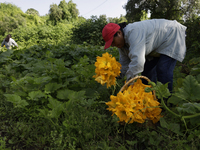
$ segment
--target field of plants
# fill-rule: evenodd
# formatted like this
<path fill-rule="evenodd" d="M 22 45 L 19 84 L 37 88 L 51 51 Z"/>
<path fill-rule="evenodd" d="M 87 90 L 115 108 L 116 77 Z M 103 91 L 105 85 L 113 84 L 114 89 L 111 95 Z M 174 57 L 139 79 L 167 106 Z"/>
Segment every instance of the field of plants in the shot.
<path fill-rule="evenodd" d="M 159 120 L 154 120 L 144 119 L 140 122 L 121 122 L 119 117 L 111 112 L 112 108 L 108 109 L 113 99 L 118 95 L 120 90 L 125 83 L 126 78 L 120 79 L 116 79 L 116 86 L 107 87 L 107 84 L 102 85 L 94 78 L 97 72 L 96 67 L 97 58 L 102 57 L 106 52 L 119 62 L 119 54 L 116 48 L 103 49 L 103 41 L 101 35 L 101 31 L 108 19 L 104 16 L 96 17 L 94 16 L 87 20 L 83 18 L 68 21 L 64 20 L 59 22 L 48 20 L 44 20 L 49 16 L 41 17 L 24 14 L 22 13 L 21 19 L 29 18 L 25 26 L 21 25 L 11 28 L 4 33 L 0 33 L 1 42 L 9 32 L 13 37 L 20 47 L 8 50 L 4 47 L 0 47 L 0 150 L 155 150 L 161 150 L 165 149 L 176 150 L 196 150 L 200 149 L 200 74 L 200 17 L 185 21 L 184 25 L 187 25 L 187 52 L 185 60 L 182 63 L 178 62 L 174 71 L 173 93 L 168 92 L 167 84 L 156 83 L 150 82 L 151 87 L 141 89 L 148 93 L 155 92 L 156 97 L 160 103 L 157 108 L 161 111 Z M 18 8 L 9 4 L 0 3 L 0 8 L 14 8 L 20 12 Z M 0 29 L 4 27 L 1 23 L 7 21 L 0 18 Z M 115 19 L 116 23 L 124 20 L 124 18 Z M 11 21 L 15 17 L 11 15 L 10 17 Z"/>

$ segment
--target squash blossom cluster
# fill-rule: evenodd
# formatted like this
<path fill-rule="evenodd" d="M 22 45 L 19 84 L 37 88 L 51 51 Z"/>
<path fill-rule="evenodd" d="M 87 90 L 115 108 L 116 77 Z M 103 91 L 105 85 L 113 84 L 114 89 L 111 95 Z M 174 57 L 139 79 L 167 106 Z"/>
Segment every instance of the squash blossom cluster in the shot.
<path fill-rule="evenodd" d="M 116 61 L 115 57 L 113 57 L 108 53 L 107 52 L 103 54 L 102 53 L 102 57 L 97 56 L 97 61 L 95 63 L 95 67 L 96 67 L 95 71 L 96 75 L 93 76 L 97 82 L 104 86 L 105 82 L 107 86 L 107 88 L 113 85 L 116 85 L 116 77 L 120 75 L 121 71 L 120 72 L 121 66 L 121 64 L 120 63 Z"/>
<path fill-rule="evenodd" d="M 110 107 L 106 109 L 113 112 L 112 116 L 114 114 L 119 118 L 119 122 L 134 123 L 132 122 L 144 123 L 146 119 L 151 119 L 154 124 L 160 120 L 161 114 L 162 109 L 159 107 L 160 103 L 156 100 L 155 101 L 154 96 L 151 91 L 150 93 L 145 92 L 145 88 L 151 86 L 149 85 L 144 85 L 141 80 L 142 79 L 137 79 L 137 80 L 134 84 L 129 86 L 127 89 L 122 92 L 120 92 L 115 96 L 111 95 L 110 97 L 111 101 L 110 101 L 105 104 L 109 106 Z"/>

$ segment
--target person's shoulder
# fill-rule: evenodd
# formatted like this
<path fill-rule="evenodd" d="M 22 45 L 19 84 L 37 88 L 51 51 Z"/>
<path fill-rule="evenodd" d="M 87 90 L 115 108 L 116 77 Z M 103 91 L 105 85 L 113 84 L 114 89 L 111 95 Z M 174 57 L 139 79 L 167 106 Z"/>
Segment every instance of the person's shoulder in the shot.
<path fill-rule="evenodd" d="M 14 39 L 10 38 L 10 41 L 14 41 Z"/>

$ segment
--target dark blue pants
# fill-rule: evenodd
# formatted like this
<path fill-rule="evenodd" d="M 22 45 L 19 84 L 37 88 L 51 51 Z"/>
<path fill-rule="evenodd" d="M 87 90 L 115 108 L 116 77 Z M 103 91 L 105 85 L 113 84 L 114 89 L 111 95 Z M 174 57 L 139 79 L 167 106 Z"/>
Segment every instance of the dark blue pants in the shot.
<path fill-rule="evenodd" d="M 144 67 L 144 69 L 142 73 L 142 75 L 148 77 L 151 81 L 155 82 L 158 81 L 164 84 L 168 82 L 168 88 L 170 92 L 172 92 L 173 82 L 173 71 L 175 67 L 177 60 L 174 59 L 168 56 L 161 54 L 160 57 L 155 57 L 150 61 L 146 60 Z M 142 80 L 144 84 L 148 84 L 147 81 Z"/>

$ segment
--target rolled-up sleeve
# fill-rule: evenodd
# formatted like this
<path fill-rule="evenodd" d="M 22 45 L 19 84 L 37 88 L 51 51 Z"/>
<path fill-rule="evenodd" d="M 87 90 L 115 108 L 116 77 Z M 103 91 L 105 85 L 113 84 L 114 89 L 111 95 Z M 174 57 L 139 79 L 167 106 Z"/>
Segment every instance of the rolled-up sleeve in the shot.
<path fill-rule="evenodd" d="M 145 60 L 145 51 L 146 47 L 145 43 L 146 43 L 145 31 L 137 28 L 130 30 L 129 32 L 126 38 L 127 38 L 127 41 L 130 47 L 129 48 L 129 52 L 128 56 L 130 59 L 130 61 L 127 72 L 126 71 L 127 80 L 128 80 L 134 77 L 143 71 Z"/>

